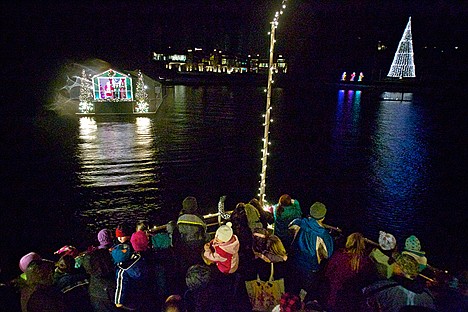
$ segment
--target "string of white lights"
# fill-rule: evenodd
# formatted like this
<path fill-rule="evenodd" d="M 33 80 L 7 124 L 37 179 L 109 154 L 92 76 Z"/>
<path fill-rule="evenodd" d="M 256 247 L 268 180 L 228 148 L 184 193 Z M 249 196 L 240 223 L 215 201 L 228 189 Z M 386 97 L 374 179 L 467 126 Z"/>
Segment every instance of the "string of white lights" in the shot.
<path fill-rule="evenodd" d="M 261 176 L 259 191 L 259 200 L 262 204 L 265 203 L 266 180 L 267 160 L 269 153 L 268 151 L 270 143 L 269 140 L 269 131 L 270 123 L 274 121 L 271 117 L 271 98 L 272 86 L 274 82 L 273 78 L 274 64 L 274 48 L 276 40 L 275 37 L 275 31 L 278 26 L 280 17 L 283 13 L 283 11 L 286 7 L 287 0 L 282 0 L 281 10 L 276 12 L 274 18 L 270 24 L 271 26 L 271 31 L 269 32 L 270 38 L 269 63 L 268 79 L 268 83 L 266 91 L 267 95 L 266 102 L 266 110 L 264 116 L 264 135 L 262 141 L 263 141 L 262 156 L 261 160 L 262 162 L 261 171 L 260 178 Z"/>

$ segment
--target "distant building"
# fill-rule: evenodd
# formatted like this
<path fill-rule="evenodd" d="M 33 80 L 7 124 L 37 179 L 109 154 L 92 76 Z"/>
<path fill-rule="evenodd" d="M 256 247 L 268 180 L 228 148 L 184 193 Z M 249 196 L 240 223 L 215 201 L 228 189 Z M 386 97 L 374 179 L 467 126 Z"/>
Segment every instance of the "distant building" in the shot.
<path fill-rule="evenodd" d="M 178 72 L 206 72 L 230 74 L 233 73 L 253 73 L 264 74 L 268 73 L 269 65 L 269 60 L 262 58 L 257 54 L 256 56 L 233 55 L 216 49 L 210 52 L 205 51 L 201 48 L 194 48 L 181 53 L 165 52 L 167 53 L 153 52 L 152 57 L 153 62 L 160 68 L 164 68 Z M 287 63 L 285 58 L 279 54 L 273 65 L 275 73 L 287 73 Z"/>

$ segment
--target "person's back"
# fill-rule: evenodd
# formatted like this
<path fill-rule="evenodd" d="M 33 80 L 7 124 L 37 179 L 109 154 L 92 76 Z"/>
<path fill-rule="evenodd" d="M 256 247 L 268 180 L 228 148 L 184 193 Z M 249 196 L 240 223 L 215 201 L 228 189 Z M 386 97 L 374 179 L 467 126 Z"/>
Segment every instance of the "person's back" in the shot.
<path fill-rule="evenodd" d="M 324 282 L 321 291 L 323 293 L 322 297 L 327 307 L 327 311 L 360 311 L 360 303 L 362 300 L 362 287 L 366 286 L 372 282 L 373 271 L 374 267 L 366 252 L 364 237 L 359 233 L 352 233 L 347 239 L 345 248 L 339 250 L 333 254 L 326 266 L 324 272 Z"/>
<path fill-rule="evenodd" d="M 334 247 L 333 239 L 321 223 L 325 217 L 326 211 L 326 207 L 322 203 L 316 202 L 310 207 L 310 218 L 295 219 L 291 224 L 291 228 L 296 232 L 294 240 L 291 246 L 291 263 L 292 275 L 286 280 L 287 288 L 298 294 L 301 288 L 307 291 L 307 299 L 316 299 L 318 296 L 318 272 L 321 267 L 322 261 L 331 257 L 333 253 Z M 292 282 L 287 280 L 292 279 Z"/>
<path fill-rule="evenodd" d="M 84 312 L 93 310 L 91 306 L 89 292 L 88 293 L 89 280 L 87 275 L 83 269 L 75 269 L 75 259 L 70 255 L 64 255 L 58 260 L 54 274 L 54 283 L 63 294 L 68 311 Z"/>
<path fill-rule="evenodd" d="M 90 301 L 95 311 L 106 312 L 112 312 L 117 310 L 114 303 L 115 289 L 116 285 L 115 278 L 115 270 L 111 255 L 106 249 L 97 249 L 84 255 L 83 260 L 83 266 L 88 274 L 90 275 L 89 289 Z"/>
<path fill-rule="evenodd" d="M 369 257 L 375 265 L 376 271 L 378 278 L 383 279 L 387 279 L 392 277 L 395 264 L 394 263 L 393 254 L 396 253 L 396 241 L 395 237 L 391 234 L 381 231 L 379 233 L 379 248 L 374 248 L 369 255 Z"/>
<path fill-rule="evenodd" d="M 177 221 L 178 230 L 180 237 L 181 241 L 191 247 L 198 247 L 203 246 L 206 240 L 206 224 L 203 219 L 198 213 L 198 205 L 195 197 L 191 196 L 187 196 L 184 200 L 182 204 L 183 207 L 180 213 L 180 215 Z"/>
<path fill-rule="evenodd" d="M 57 312 L 66 311 L 66 307 L 64 297 L 60 291 L 53 283 L 53 276 L 54 264 L 52 261 L 44 260 L 33 260 L 26 269 L 27 282 L 30 288 L 26 295 L 27 296 L 22 296 L 22 307 L 23 311 L 28 311 Z"/>
<path fill-rule="evenodd" d="M 396 259 L 394 271 L 394 275 L 391 279 L 378 281 L 363 289 L 363 293 L 366 298 L 367 306 L 374 311 L 400 312 L 402 308 L 408 306 L 414 306 L 423 307 L 431 309 L 435 309 L 434 299 L 432 295 L 425 285 L 425 281 L 417 277 L 418 273 L 418 264 L 415 259 L 408 255 L 399 255 Z"/>
<path fill-rule="evenodd" d="M 273 206 L 274 224 L 274 234 L 280 238 L 287 251 L 289 250 L 292 240 L 293 239 L 288 229 L 289 224 L 295 219 L 301 218 L 302 212 L 298 201 L 293 199 L 289 195 L 285 194 L 280 197 L 278 204 Z"/>
<path fill-rule="evenodd" d="M 295 219 L 291 224 L 291 226 L 298 226 L 298 231 L 292 245 L 292 255 L 298 267 L 303 269 L 305 271 L 317 271 L 320 267 L 319 265 L 324 256 L 320 254 L 320 250 L 326 251 L 326 258 L 330 258 L 333 252 L 333 239 L 320 222 L 324 217 L 326 212 L 324 204 L 316 203 L 311 207 L 311 218 Z M 312 212 L 315 207 L 323 208 L 323 212 L 316 213 Z"/>

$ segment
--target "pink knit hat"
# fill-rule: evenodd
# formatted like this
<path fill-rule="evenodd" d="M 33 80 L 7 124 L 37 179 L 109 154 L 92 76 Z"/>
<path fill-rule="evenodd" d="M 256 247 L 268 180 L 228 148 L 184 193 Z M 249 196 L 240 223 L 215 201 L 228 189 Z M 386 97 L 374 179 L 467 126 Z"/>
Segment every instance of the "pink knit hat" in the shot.
<path fill-rule="evenodd" d="M 22 272 L 25 272 L 29 264 L 34 260 L 42 260 L 42 257 L 38 254 L 34 252 L 30 252 L 22 257 L 19 262 L 19 267 Z"/>
<path fill-rule="evenodd" d="M 147 236 L 145 232 L 140 230 L 132 234 L 130 241 L 134 250 L 134 251 L 139 252 L 147 250 L 149 246 L 149 241 Z"/>

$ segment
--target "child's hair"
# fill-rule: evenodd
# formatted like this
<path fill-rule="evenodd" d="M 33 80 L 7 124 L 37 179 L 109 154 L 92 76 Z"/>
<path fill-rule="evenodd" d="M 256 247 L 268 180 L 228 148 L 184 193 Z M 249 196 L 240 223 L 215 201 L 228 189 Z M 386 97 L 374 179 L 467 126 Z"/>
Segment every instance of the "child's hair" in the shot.
<path fill-rule="evenodd" d="M 345 247 L 346 249 L 346 253 L 350 254 L 352 256 L 350 260 L 351 269 L 356 272 L 360 271 L 359 270 L 360 262 L 361 258 L 363 258 L 365 251 L 365 241 L 363 235 L 360 233 L 356 232 L 349 235 L 347 239 Z"/>
<path fill-rule="evenodd" d="M 149 226 L 147 221 L 143 220 L 141 220 L 137 222 L 136 227 L 136 231 L 140 231 L 139 230 L 146 232 L 149 230 Z"/>
<path fill-rule="evenodd" d="M 186 310 L 183 299 L 180 295 L 170 295 L 166 300 L 163 309 L 164 312 L 185 312 Z"/>
<path fill-rule="evenodd" d="M 279 199 L 278 205 L 276 213 L 277 216 L 281 216 L 284 210 L 284 207 L 292 205 L 291 204 L 291 199 L 290 195 L 286 194 L 283 194 Z"/>

